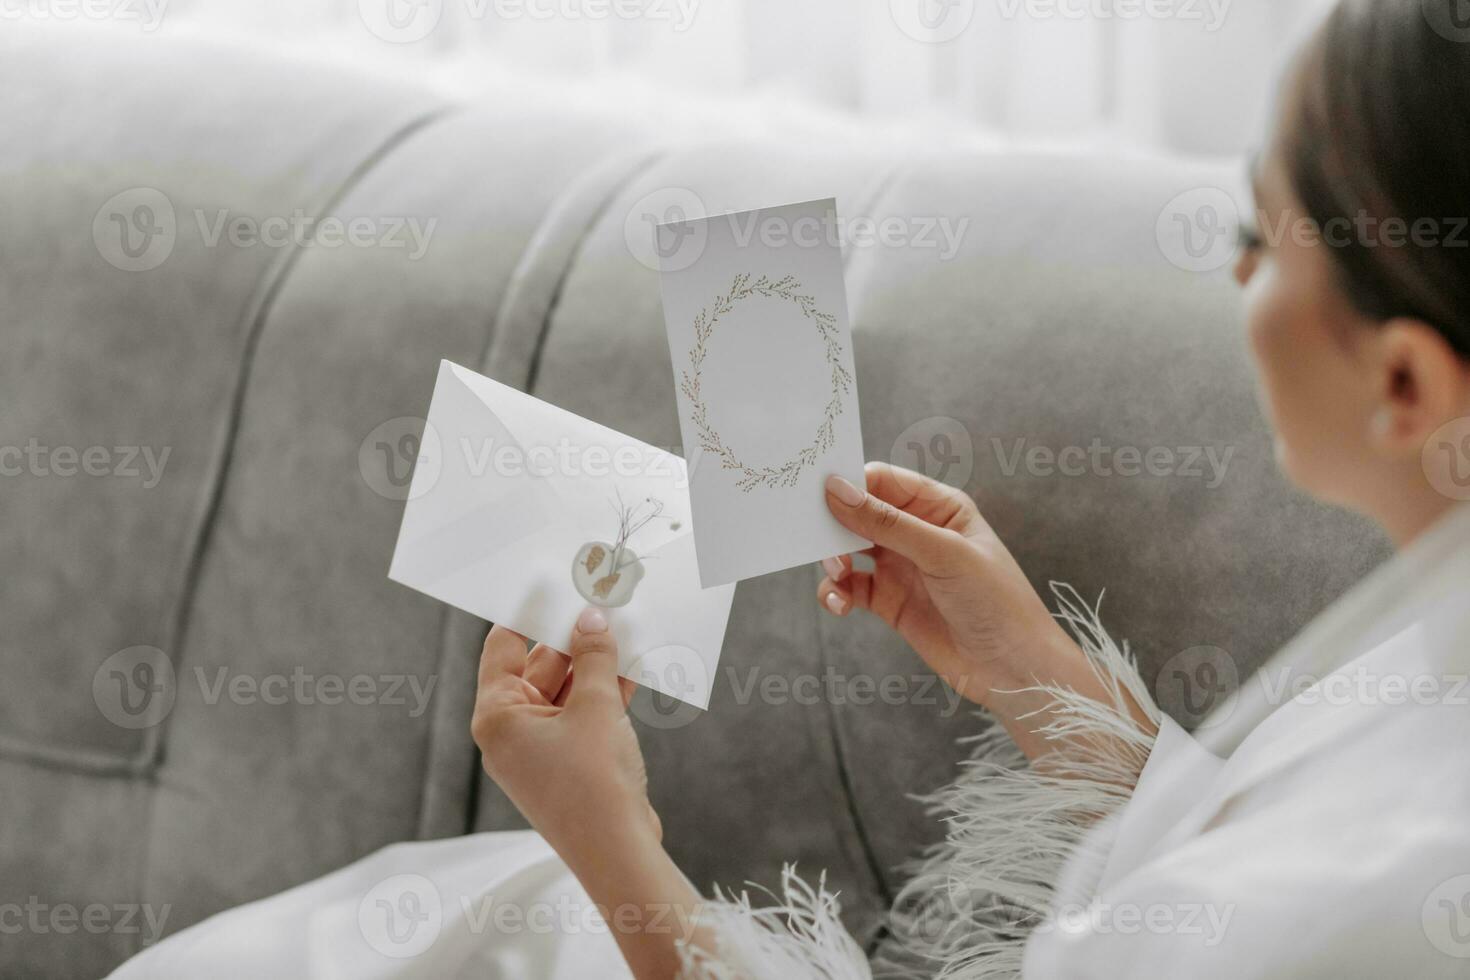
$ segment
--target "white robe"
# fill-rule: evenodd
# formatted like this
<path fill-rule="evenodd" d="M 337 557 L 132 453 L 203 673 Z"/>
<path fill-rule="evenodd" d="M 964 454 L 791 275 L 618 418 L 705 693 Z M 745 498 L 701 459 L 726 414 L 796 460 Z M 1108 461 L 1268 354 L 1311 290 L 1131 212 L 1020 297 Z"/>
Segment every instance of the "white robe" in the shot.
<path fill-rule="evenodd" d="M 1057 890 L 1065 911 L 1030 938 L 1023 976 L 1077 978 L 1156 977 L 1223 978 L 1470 977 L 1470 508 L 1461 508 L 1333 607 L 1201 725 L 1199 742 L 1166 718 L 1135 791 L 1120 813 L 1097 829 L 1092 854 L 1106 853 L 1104 861 L 1071 861 Z"/>
<path fill-rule="evenodd" d="M 1470 507 L 1461 507 L 1330 609 L 1200 726 L 1198 740 L 1158 713 L 1130 664 L 1085 608 L 1064 601 L 1064 612 L 1102 676 L 1144 704 L 1160 728 L 1152 743 L 1121 715 L 1078 704 L 1056 735 L 1101 734 L 1147 762 L 1130 796 L 1105 764 L 1082 768 L 1081 779 L 1057 779 L 992 760 L 969 770 L 937 803 L 953 817 L 950 842 L 930 856 L 907 896 L 934 900 L 937 933 L 914 945 L 920 972 L 964 978 L 1023 976 L 1027 980 L 1150 978 L 1470 977 Z M 527 832 L 393 846 L 315 882 L 214 917 L 142 953 L 114 977 L 539 978 L 627 977 L 615 945 L 579 886 L 540 839 Z M 718 959 L 690 966 L 700 977 L 868 978 L 870 968 L 837 923 L 834 897 L 787 878 L 784 894 L 793 918 L 752 912 L 743 900 L 711 906 L 721 943 Z M 991 893 L 1017 918 L 996 924 L 995 907 L 953 909 L 953 895 Z"/>

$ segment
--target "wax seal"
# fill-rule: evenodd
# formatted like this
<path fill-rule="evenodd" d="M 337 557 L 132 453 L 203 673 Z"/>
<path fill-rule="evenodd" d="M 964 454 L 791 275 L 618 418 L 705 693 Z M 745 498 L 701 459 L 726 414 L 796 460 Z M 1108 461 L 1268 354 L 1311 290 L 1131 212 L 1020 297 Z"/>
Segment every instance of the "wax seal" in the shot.
<path fill-rule="evenodd" d="M 650 496 L 630 508 L 618 494 L 614 508 L 620 524 L 614 543 L 598 540 L 586 542 L 577 552 L 572 565 L 572 580 L 579 594 L 590 603 L 607 608 L 624 606 L 631 600 L 637 585 L 644 576 L 644 561 L 628 544 L 630 538 L 642 528 L 656 520 L 668 521 L 671 530 L 678 530 L 680 522 L 664 516 L 662 502 Z"/>
<path fill-rule="evenodd" d="M 585 543 L 576 555 L 572 570 L 573 581 L 579 593 L 591 604 L 611 608 L 626 605 L 631 599 L 638 583 L 644 575 L 644 568 L 640 558 L 625 544 L 622 548 L 600 541 Z"/>

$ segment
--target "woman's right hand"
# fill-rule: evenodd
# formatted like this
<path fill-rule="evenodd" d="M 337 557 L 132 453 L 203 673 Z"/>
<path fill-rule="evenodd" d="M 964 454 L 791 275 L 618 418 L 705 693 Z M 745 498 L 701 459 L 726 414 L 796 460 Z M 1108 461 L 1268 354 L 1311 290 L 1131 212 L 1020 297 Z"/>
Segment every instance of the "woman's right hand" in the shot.
<path fill-rule="evenodd" d="M 873 571 L 854 571 L 850 555 L 826 560 L 817 598 L 828 611 L 843 617 L 856 608 L 871 611 L 899 633 L 923 659 L 961 695 L 992 708 L 994 690 L 1014 690 L 1049 681 L 1058 657 L 1075 665 L 1083 659 L 1079 649 L 1054 618 L 968 494 L 922 475 L 884 463 L 867 463 L 865 492 L 835 475 L 826 482 L 828 508 L 842 525 L 872 542 Z"/>

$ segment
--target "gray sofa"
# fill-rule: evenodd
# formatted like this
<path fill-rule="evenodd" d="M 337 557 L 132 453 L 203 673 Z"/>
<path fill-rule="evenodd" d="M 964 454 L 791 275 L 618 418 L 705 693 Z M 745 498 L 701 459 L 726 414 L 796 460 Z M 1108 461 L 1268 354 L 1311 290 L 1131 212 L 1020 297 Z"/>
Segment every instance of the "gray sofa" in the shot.
<path fill-rule="evenodd" d="M 1228 170 L 1156 161 L 942 151 L 876 152 L 854 143 L 681 142 L 658 120 L 493 96 L 462 106 L 402 83 L 194 43 L 98 39 L 8 26 L 0 37 L 0 445 L 32 453 L 0 455 L 0 535 L 7 563 L 0 614 L 0 977 L 96 977 L 136 951 L 161 913 L 166 933 L 331 870 L 392 842 L 521 826 L 515 812 L 481 773 L 467 730 L 483 624 L 386 580 L 401 509 L 363 444 L 382 422 L 424 413 L 439 359 L 449 358 L 655 444 L 676 445 L 679 435 L 656 276 L 627 243 L 675 188 L 714 212 L 835 194 L 844 215 L 969 220 L 959 252 L 872 245 L 846 255 L 867 455 L 913 464 L 911 445 L 961 424 L 974 450 L 967 486 L 1038 586 L 1065 580 L 1090 599 L 1105 589 L 1104 621 L 1135 648 L 1148 678 L 1179 653 L 1209 646 L 1242 676 L 1386 552 L 1362 523 L 1307 502 L 1282 483 L 1253 393 L 1236 294 L 1226 271 L 1191 275 L 1165 260 L 1154 233 L 1162 207 L 1179 192 L 1232 179 Z M 740 584 L 710 712 L 692 720 L 640 695 L 635 708 L 668 847 L 698 885 L 775 884 L 783 861 L 827 872 L 858 938 L 880 944 L 879 920 L 912 856 L 943 832 L 910 796 L 942 786 L 985 721 L 937 696 L 916 656 L 875 623 L 821 616 L 813 598 L 819 572 L 806 567 Z M 206 234 L 221 211 L 253 220 L 302 214 L 436 220 L 428 249 L 251 245 Z M 1067 475 L 1024 451 L 1094 445 L 1211 448 L 1232 454 L 1225 474 Z M 301 675 L 371 680 L 383 696 L 364 704 L 250 697 L 251 686 Z M 142 719 L 117 709 L 131 682 L 156 695 Z M 791 680 L 829 677 L 817 699 L 780 694 Z M 418 712 L 406 678 L 433 692 Z"/>

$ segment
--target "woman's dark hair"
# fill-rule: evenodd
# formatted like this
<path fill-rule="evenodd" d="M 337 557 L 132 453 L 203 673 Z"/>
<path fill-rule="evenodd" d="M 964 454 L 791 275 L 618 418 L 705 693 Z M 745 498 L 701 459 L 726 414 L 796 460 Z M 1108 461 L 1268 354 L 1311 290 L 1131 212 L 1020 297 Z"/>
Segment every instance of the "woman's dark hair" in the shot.
<path fill-rule="evenodd" d="M 1438 329 L 1461 355 L 1470 359 L 1470 17 L 1462 0 L 1341 0 L 1299 59 L 1283 156 L 1294 191 L 1318 229 L 1352 227 L 1355 233 L 1328 240 L 1349 299 L 1360 312 L 1379 321 L 1400 316 L 1419 318 Z"/>

